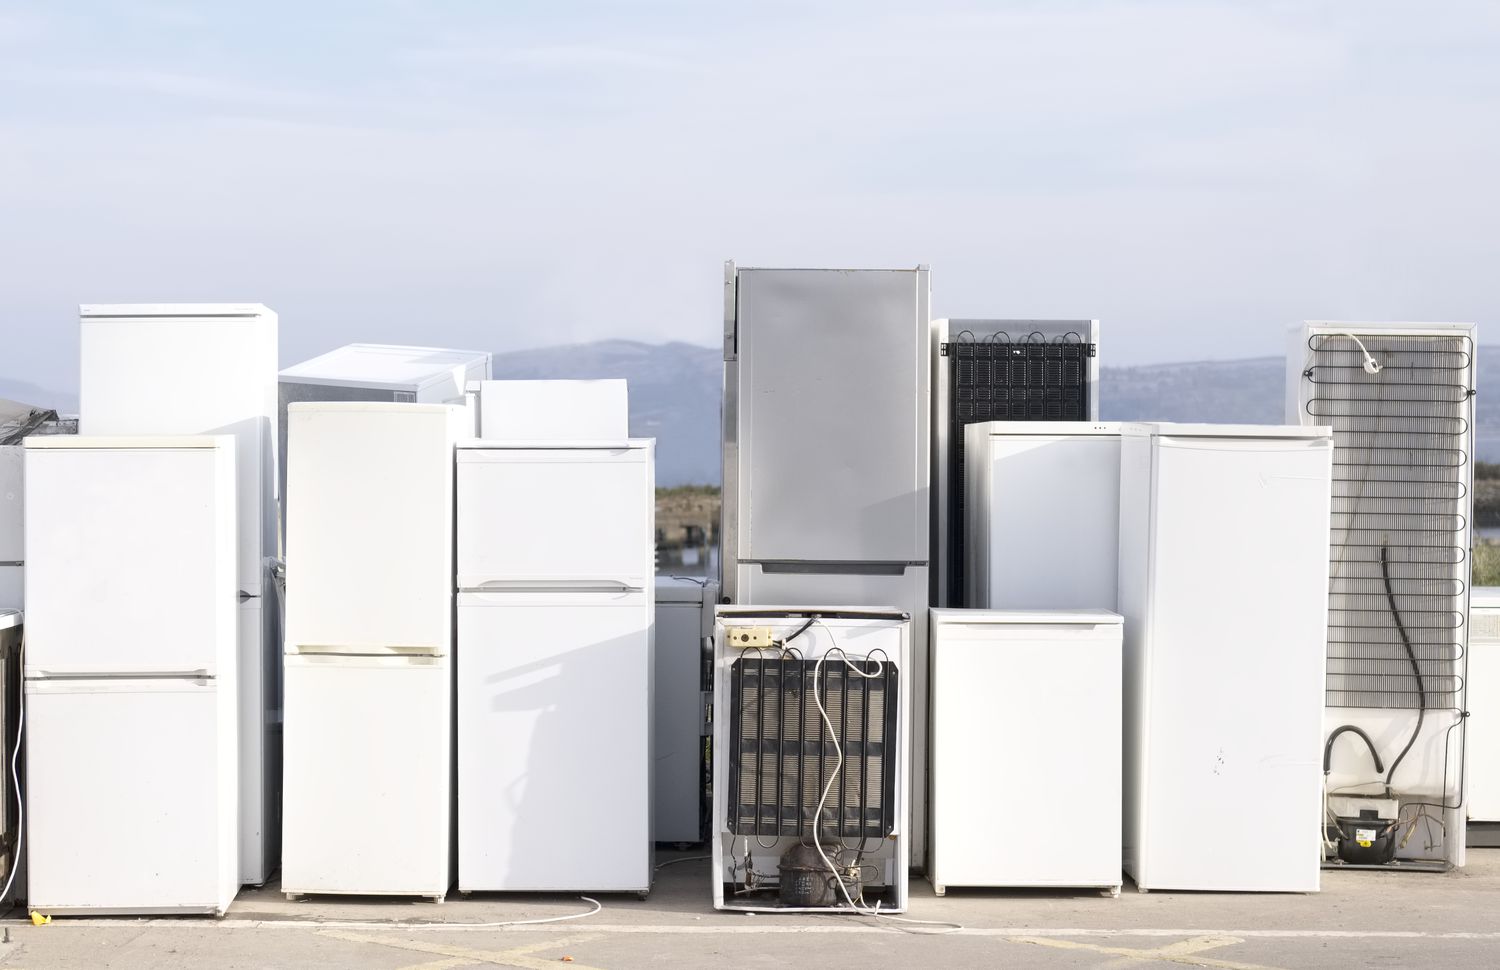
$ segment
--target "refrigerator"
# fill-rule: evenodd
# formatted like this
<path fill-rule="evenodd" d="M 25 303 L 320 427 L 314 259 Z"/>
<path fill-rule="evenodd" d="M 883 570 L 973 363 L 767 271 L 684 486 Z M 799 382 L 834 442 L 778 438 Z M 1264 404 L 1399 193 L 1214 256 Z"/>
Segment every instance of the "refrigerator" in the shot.
<path fill-rule="evenodd" d="M 477 436 L 503 441 L 573 439 L 614 440 L 628 438 L 628 387 L 625 379 L 591 379 L 587 380 L 487 380 L 470 385 L 470 392 L 478 395 L 479 424 Z"/>
<path fill-rule="evenodd" d="M 1118 423 L 1006 421 L 970 425 L 965 429 L 966 451 L 964 606 L 985 609 L 1115 609 L 1117 596 L 1120 427 Z"/>
<path fill-rule="evenodd" d="M 231 434 L 236 448 L 238 614 L 240 811 L 239 857 L 243 884 L 264 884 L 275 867 L 279 843 L 280 692 L 277 603 L 267 581 L 277 555 L 276 440 L 275 418 L 278 323 L 276 314 L 261 304 L 128 304 L 81 306 L 79 433 L 86 435 Z"/>
<path fill-rule="evenodd" d="M 652 696 L 654 577 L 654 444 L 650 439 L 570 440 L 551 442 L 469 441 L 458 448 L 458 882 L 460 890 L 647 892 L 651 886 Z"/>
<path fill-rule="evenodd" d="M 930 337 L 928 269 L 858 270 L 740 268 L 730 261 L 725 273 L 722 554 L 721 589 L 726 602 L 741 605 L 838 605 L 896 607 L 914 616 L 924 616 L 929 603 Z M 927 684 L 926 623 L 913 629 L 911 854 L 914 865 L 923 865 L 925 843 Z"/>
<path fill-rule="evenodd" d="M 1121 883 L 1121 720 L 1122 714 L 1121 617 L 1103 610 L 1003 610 L 933 609 L 930 614 L 932 663 L 932 852 L 929 871 L 937 896 L 951 887 L 1094 887 L 1118 894 Z M 1033 799 L 1046 803 L 1042 809 L 1016 817 Z"/>
<path fill-rule="evenodd" d="M 1122 426 L 1120 495 L 1119 612 L 1124 616 L 1125 868 L 1141 890 L 1179 890 L 1313 892 L 1319 890 L 1323 698 L 1332 440 L 1329 428 L 1190 424 L 1127 424 Z"/>
<path fill-rule="evenodd" d="M 961 607 L 970 581 L 965 575 L 972 558 L 966 547 L 967 492 L 966 428 L 975 423 L 1099 422 L 1099 319 L 966 319 L 937 319 L 931 323 L 932 451 L 932 604 L 938 607 Z"/>
<path fill-rule="evenodd" d="M 1466 683 L 1469 714 L 1466 747 L 1468 786 L 1466 805 L 1468 847 L 1500 847 L 1500 587 L 1475 587 L 1471 592 L 1469 619 L 1469 653 L 1467 658 Z"/>
<path fill-rule="evenodd" d="M 282 889 L 290 896 L 309 894 L 401 895 L 444 899 L 452 881 L 454 444 L 465 432 L 466 410 L 454 405 L 375 403 L 294 403 L 288 411 L 288 493 L 293 500 L 287 536 L 285 668 L 285 757 Z"/>
<path fill-rule="evenodd" d="M 652 834 L 656 842 L 687 844 L 700 842 L 703 836 L 706 748 L 711 726 L 710 711 L 711 687 L 705 679 L 708 660 L 704 645 L 712 635 L 715 606 L 718 598 L 718 584 L 687 577 L 657 576 L 655 586 L 655 615 L 652 744 L 653 796 Z"/>
<path fill-rule="evenodd" d="M 0 609 L 18 610 L 23 606 L 24 546 L 23 515 L 24 505 L 23 468 L 24 448 L 20 445 L 0 445 Z"/>
<path fill-rule="evenodd" d="M 26 642 L 24 659 L 27 897 L 29 908 L 48 914 L 224 913 L 240 885 L 237 847 L 236 628 L 237 604 L 234 437 L 220 436 L 33 437 L 26 440 L 27 536 Z"/>

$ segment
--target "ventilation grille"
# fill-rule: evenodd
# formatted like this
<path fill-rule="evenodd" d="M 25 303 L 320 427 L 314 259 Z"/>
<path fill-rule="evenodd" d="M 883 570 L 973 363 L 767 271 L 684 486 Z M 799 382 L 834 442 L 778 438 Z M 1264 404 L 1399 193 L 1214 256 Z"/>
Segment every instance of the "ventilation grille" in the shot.
<path fill-rule="evenodd" d="M 965 498 L 964 428 L 970 424 L 994 421 L 1086 421 L 1090 415 L 1089 359 L 1096 354 L 1096 344 L 1086 343 L 1078 330 L 1049 338 L 1038 332 L 1013 334 L 1003 331 L 977 336 L 970 330 L 963 330 L 942 347 L 949 376 L 949 449 L 948 569 L 951 606 L 959 603 L 959 591 L 963 589 Z"/>
<path fill-rule="evenodd" d="M 1383 369 L 1373 376 L 1364 371 L 1365 356 L 1350 336 L 1330 334 L 1312 335 L 1304 378 L 1310 388 L 1305 408 L 1313 423 L 1333 426 L 1335 442 L 1330 560 L 1327 703 L 1331 707 L 1416 708 L 1445 709 L 1458 707 L 1462 685 L 1458 666 L 1464 654 L 1470 466 L 1472 342 L 1465 336 L 1384 336 L 1377 332 L 1358 336 Z M 1403 628 L 1417 662 L 1415 672 L 1402 635 Z"/>
<path fill-rule="evenodd" d="M 734 834 L 771 837 L 812 835 L 814 816 L 824 789 L 833 778 L 819 830 L 841 838 L 884 838 L 893 832 L 898 670 L 889 660 L 849 661 L 866 677 L 850 671 L 837 653 L 828 657 L 815 681 L 815 663 L 787 650 L 779 659 L 743 656 L 731 665 L 731 728 L 728 830 Z M 837 743 L 818 712 L 815 689 L 833 726 Z M 843 747 L 843 770 L 838 768 L 838 743 Z"/>

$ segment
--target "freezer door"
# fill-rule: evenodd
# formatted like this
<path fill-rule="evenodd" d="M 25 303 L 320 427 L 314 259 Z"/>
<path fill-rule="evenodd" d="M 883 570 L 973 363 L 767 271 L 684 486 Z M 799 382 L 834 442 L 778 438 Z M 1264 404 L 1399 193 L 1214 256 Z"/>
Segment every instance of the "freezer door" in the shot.
<path fill-rule="evenodd" d="M 928 447 L 929 327 L 925 271 L 746 270 L 739 271 L 737 320 L 740 496 L 740 560 L 799 560 L 926 561 L 928 557 Z"/>
<path fill-rule="evenodd" d="M 286 656 L 282 887 L 286 892 L 442 896 L 451 885 L 452 739 L 451 669 L 448 657 L 380 657 Z"/>
<path fill-rule="evenodd" d="M 276 507 L 278 322 L 275 313 L 260 305 L 180 307 L 166 306 L 87 307 L 81 320 L 79 430 L 82 435 L 227 434 L 235 435 L 238 503 L 238 575 L 241 590 L 259 594 L 262 558 L 277 550 Z"/>
<path fill-rule="evenodd" d="M 395 403 L 327 404 L 294 404 L 289 413 L 287 584 L 287 652 L 326 651 L 361 653 L 396 651 L 446 653 L 451 649 L 453 574 L 453 444 L 460 428 L 461 410 L 445 406 Z"/>
<path fill-rule="evenodd" d="M 649 594 L 465 594 L 459 600 L 459 887 L 464 890 L 566 891 L 645 891 L 651 882 L 650 788 L 651 619 Z"/>
<path fill-rule="evenodd" d="M 27 677 L 61 674 L 214 675 L 235 666 L 236 618 L 234 478 L 229 438 L 219 448 L 55 447 L 29 449 L 26 462 L 26 549 Z"/>
<path fill-rule="evenodd" d="M 653 580 L 652 481 L 651 450 L 647 442 L 626 447 L 533 449 L 461 448 L 458 452 L 458 585 L 460 589 L 499 589 L 545 586 L 589 587 L 603 590 L 642 589 Z"/>
<path fill-rule="evenodd" d="M 233 748 L 234 701 L 217 690 L 214 681 L 119 679 L 26 682 L 26 837 L 29 907 L 48 913 L 82 911 L 117 913 L 224 912 L 237 889 L 235 763 Z"/>

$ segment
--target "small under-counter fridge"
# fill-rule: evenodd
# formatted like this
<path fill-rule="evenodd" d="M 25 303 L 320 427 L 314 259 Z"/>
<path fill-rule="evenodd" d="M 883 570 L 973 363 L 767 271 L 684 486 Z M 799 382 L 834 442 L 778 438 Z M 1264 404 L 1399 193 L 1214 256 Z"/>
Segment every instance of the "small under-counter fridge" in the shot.
<path fill-rule="evenodd" d="M 1466 675 L 1467 704 L 1469 713 L 1466 747 L 1468 846 L 1500 846 L 1500 587 L 1477 587 L 1471 590 Z"/>
<path fill-rule="evenodd" d="M 654 570 L 654 443 L 649 439 L 504 442 L 480 439 L 461 443 L 457 455 L 458 519 L 458 883 L 460 891 L 648 891 L 651 885 L 652 693 Z"/>
<path fill-rule="evenodd" d="M 678 576 L 657 576 L 655 588 L 655 640 L 652 757 L 653 779 L 653 839 L 658 842 L 695 843 L 703 839 L 704 796 L 706 792 L 707 744 L 711 726 L 707 708 L 712 685 L 706 680 L 711 654 L 705 652 L 705 644 L 712 635 L 718 586 L 710 581 Z"/>
<path fill-rule="evenodd" d="M 443 899 L 452 883 L 454 446 L 465 430 L 466 412 L 459 406 L 393 403 L 298 403 L 289 407 L 289 495 L 294 499 L 288 521 L 284 834 L 281 888 L 289 894 L 409 895 Z"/>
<path fill-rule="evenodd" d="M 1100 610 L 1054 611 L 931 610 L 932 667 L 932 846 L 928 872 L 938 896 L 949 887 L 1097 887 L 1118 894 L 1121 883 L 1122 623 L 1120 615 Z"/>
<path fill-rule="evenodd" d="M 964 547 L 964 606 L 987 609 L 1115 609 L 1117 597 L 1119 514 L 1120 427 L 1119 423 L 1061 421 L 1045 422 L 1001 421 L 967 425 L 965 429 Z"/>
<path fill-rule="evenodd" d="M 28 907 L 46 914 L 224 913 L 240 885 L 237 833 L 236 682 L 236 524 L 234 438 L 224 436 L 34 436 L 25 441 L 27 578 L 24 645 L 25 849 Z"/>
<path fill-rule="evenodd" d="M 1129 424 L 1122 426 L 1119 612 L 1124 616 L 1125 868 L 1140 889 L 1317 892 L 1321 845 L 1324 670 L 1332 441 L 1329 428 L 1184 424 Z"/>

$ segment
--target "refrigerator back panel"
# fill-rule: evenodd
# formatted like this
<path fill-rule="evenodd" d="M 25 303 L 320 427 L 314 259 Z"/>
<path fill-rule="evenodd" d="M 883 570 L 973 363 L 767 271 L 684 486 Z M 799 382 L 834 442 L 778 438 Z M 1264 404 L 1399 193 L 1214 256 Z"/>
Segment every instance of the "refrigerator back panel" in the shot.
<path fill-rule="evenodd" d="M 233 672 L 234 662 L 234 491 L 232 441 L 229 437 L 129 439 L 71 437 L 29 438 L 26 464 L 27 602 L 27 676 L 59 674 L 216 674 Z M 131 447 L 131 442 L 157 442 L 151 447 Z"/>
<path fill-rule="evenodd" d="M 926 271 L 744 270 L 738 273 L 737 341 L 739 430 L 739 560 L 925 562 L 928 556 L 927 337 Z"/>
<path fill-rule="evenodd" d="M 277 442 L 276 437 L 278 326 L 276 314 L 262 305 L 154 305 L 84 306 L 81 311 L 79 433 L 85 435 L 231 434 L 235 435 L 239 526 L 238 570 L 242 590 L 258 596 L 264 557 L 276 553 Z"/>
<path fill-rule="evenodd" d="M 620 447 L 531 449 L 465 447 L 458 449 L 458 587 L 465 589 L 534 588 L 540 586 L 596 587 L 601 589 L 642 588 L 652 580 L 651 480 L 650 449 L 643 441 L 627 446 Z"/>
<path fill-rule="evenodd" d="M 290 443 L 287 578 L 287 652 L 381 653 L 395 651 L 446 653 L 450 650 L 453 584 L 454 444 L 461 427 L 462 409 L 441 404 L 295 404 L 289 412 Z"/>

